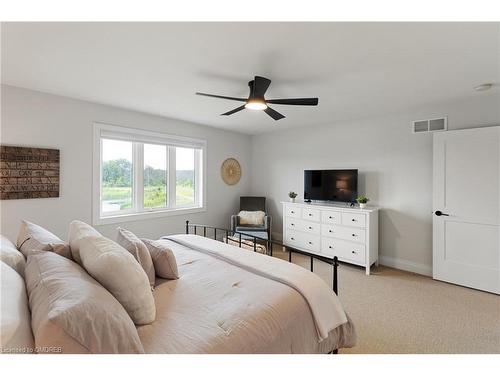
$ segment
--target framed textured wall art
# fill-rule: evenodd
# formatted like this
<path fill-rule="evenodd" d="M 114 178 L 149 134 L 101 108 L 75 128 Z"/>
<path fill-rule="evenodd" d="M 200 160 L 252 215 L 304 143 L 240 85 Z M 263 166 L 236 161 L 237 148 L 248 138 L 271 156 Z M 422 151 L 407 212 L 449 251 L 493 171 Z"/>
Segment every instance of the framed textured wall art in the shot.
<path fill-rule="evenodd" d="M 60 157 L 59 149 L 50 149 L 26 147 L 20 147 L 0 145 L 0 200 L 43 198 L 59 197 Z"/>

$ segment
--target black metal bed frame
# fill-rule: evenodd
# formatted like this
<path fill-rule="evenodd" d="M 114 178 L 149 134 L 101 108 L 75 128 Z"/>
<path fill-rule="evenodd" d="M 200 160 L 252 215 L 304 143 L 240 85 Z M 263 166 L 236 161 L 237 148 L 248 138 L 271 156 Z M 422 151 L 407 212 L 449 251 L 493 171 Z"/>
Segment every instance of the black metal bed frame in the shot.
<path fill-rule="evenodd" d="M 286 249 L 289 253 L 289 262 L 292 262 L 292 252 L 310 257 L 310 269 L 312 273 L 314 269 L 314 259 L 320 260 L 333 266 L 333 292 L 338 295 L 338 278 L 337 271 L 339 264 L 337 256 L 334 256 L 333 259 L 322 256 L 316 254 L 308 253 L 286 245 L 281 242 L 252 235 L 246 232 L 244 233 L 237 231 L 200 224 L 191 224 L 188 219 L 185 224 L 186 234 L 190 234 L 190 228 L 195 229 L 193 234 L 198 235 L 198 228 L 202 228 L 203 236 L 207 238 L 207 229 L 213 230 L 213 239 L 217 241 L 217 232 L 225 233 L 225 239 L 227 244 L 230 241 L 238 243 L 240 248 L 242 247 L 242 236 L 247 238 L 250 237 L 253 242 L 253 249 L 255 253 L 257 250 L 257 241 L 261 241 L 266 242 L 267 245 L 268 255 L 273 256 L 273 245 L 276 245 Z M 238 239 L 230 238 L 229 233 L 232 236 L 238 235 Z"/>

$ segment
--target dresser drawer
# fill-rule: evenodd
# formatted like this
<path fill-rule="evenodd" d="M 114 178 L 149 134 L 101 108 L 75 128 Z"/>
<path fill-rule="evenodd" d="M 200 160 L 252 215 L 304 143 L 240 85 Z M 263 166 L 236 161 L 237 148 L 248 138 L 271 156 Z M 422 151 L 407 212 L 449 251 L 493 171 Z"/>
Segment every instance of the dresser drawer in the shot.
<path fill-rule="evenodd" d="M 301 247 L 302 235 L 304 235 L 300 233 L 293 230 L 287 230 L 284 237 L 285 241 L 284 241 L 286 246 L 287 245 L 294 247 Z"/>
<path fill-rule="evenodd" d="M 321 229 L 321 234 L 322 236 L 331 237 L 337 237 L 336 232 L 337 225 L 334 225 L 322 224 Z"/>
<path fill-rule="evenodd" d="M 302 247 L 307 250 L 315 252 L 320 252 L 321 247 L 320 238 L 319 236 L 303 235 L 302 240 Z"/>
<path fill-rule="evenodd" d="M 310 222 L 303 220 L 292 218 L 286 218 L 286 227 L 289 229 L 300 231 L 306 233 L 317 235 L 321 234 L 320 233 L 320 224 L 318 223 Z"/>
<path fill-rule="evenodd" d="M 299 221 L 301 220 L 290 217 L 286 217 L 285 220 L 285 225 L 287 229 L 295 230 L 299 228 Z"/>
<path fill-rule="evenodd" d="M 318 222 L 320 221 L 320 210 L 316 209 L 307 208 L 303 208 L 302 213 L 302 218 L 308 220 Z"/>
<path fill-rule="evenodd" d="M 357 228 L 340 226 L 335 226 L 335 230 L 334 233 L 335 237 L 346 240 L 358 242 L 365 243 L 365 231 L 366 230 Z"/>
<path fill-rule="evenodd" d="M 301 226 L 300 224 L 299 229 L 307 233 L 313 234 L 319 236 L 320 232 L 320 224 L 318 223 L 309 222 L 305 221 L 301 221 Z"/>
<path fill-rule="evenodd" d="M 330 237 L 337 238 L 345 240 L 358 242 L 365 243 L 365 229 L 363 229 L 338 225 L 331 225 L 323 224 L 321 227 L 321 235 L 325 237 Z"/>
<path fill-rule="evenodd" d="M 296 206 L 290 205 L 286 205 L 285 208 L 285 216 L 288 217 L 300 218 L 301 216 L 301 208 Z"/>
<path fill-rule="evenodd" d="M 285 236 L 285 244 L 299 249 L 303 249 L 316 252 L 319 252 L 321 247 L 320 244 L 320 237 L 318 236 L 310 235 L 293 230 L 287 230 Z"/>
<path fill-rule="evenodd" d="M 321 211 L 321 222 L 327 224 L 341 224 L 341 213 L 336 211 Z"/>
<path fill-rule="evenodd" d="M 321 253 L 325 254 L 325 255 L 330 257 L 337 256 L 342 260 L 352 261 L 363 264 L 365 263 L 365 246 L 361 244 L 358 244 L 342 240 L 331 238 L 323 238 L 321 246 Z"/>
<path fill-rule="evenodd" d="M 350 213 L 342 213 L 342 224 L 348 226 L 362 227 L 364 228 L 366 224 L 366 222 L 365 224 L 366 219 L 364 214 Z"/>

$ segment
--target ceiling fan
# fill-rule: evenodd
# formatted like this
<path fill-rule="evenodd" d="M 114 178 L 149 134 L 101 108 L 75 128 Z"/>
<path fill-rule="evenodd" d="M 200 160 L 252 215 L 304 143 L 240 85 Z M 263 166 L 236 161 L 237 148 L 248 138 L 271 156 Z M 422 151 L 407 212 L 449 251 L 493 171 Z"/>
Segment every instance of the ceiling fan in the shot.
<path fill-rule="evenodd" d="M 275 120 L 279 120 L 286 117 L 268 106 L 268 104 L 289 105 L 299 105 L 314 106 L 318 105 L 318 98 L 302 98 L 280 99 L 265 99 L 264 95 L 271 83 L 271 80 L 260 76 L 255 76 L 253 81 L 248 82 L 250 90 L 249 98 L 240 98 L 225 96 L 204 93 L 196 92 L 196 95 L 232 100 L 236 101 L 245 102 L 245 104 L 230 111 L 220 114 L 226 116 L 231 115 L 244 109 L 258 110 L 262 110 Z"/>

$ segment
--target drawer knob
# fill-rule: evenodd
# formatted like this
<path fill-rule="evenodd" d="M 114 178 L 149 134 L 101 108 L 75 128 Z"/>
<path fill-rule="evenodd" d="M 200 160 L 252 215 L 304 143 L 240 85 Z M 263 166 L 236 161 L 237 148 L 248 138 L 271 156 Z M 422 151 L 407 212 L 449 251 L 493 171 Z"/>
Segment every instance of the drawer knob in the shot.
<path fill-rule="evenodd" d="M 329 219 L 332 219 L 332 216 L 329 216 Z"/>
<path fill-rule="evenodd" d="M 312 245 L 312 242 L 311 241 L 307 242 L 311 245 Z"/>
<path fill-rule="evenodd" d="M 355 237 L 356 237 L 356 234 L 353 233 L 352 236 Z"/>
<path fill-rule="evenodd" d="M 295 240 L 292 236 L 291 239 L 291 240 Z"/>
<path fill-rule="evenodd" d="M 292 211 L 290 212 L 293 214 L 296 212 Z"/>
<path fill-rule="evenodd" d="M 329 233 L 332 233 L 332 230 L 329 230 Z"/>
<path fill-rule="evenodd" d="M 329 249 L 333 249 L 333 247 L 331 246 L 329 246 Z"/>
<path fill-rule="evenodd" d="M 295 224 L 293 223 L 291 223 L 291 226 L 295 226 Z"/>
<path fill-rule="evenodd" d="M 352 221 L 355 222 L 356 221 L 353 217 Z"/>
<path fill-rule="evenodd" d="M 355 254 L 356 254 L 356 251 L 353 250 L 352 253 Z"/>
<path fill-rule="evenodd" d="M 311 216 L 313 215 L 309 213 L 308 215 Z"/>
<path fill-rule="evenodd" d="M 311 226 L 307 227 L 312 230 L 313 228 Z"/>

